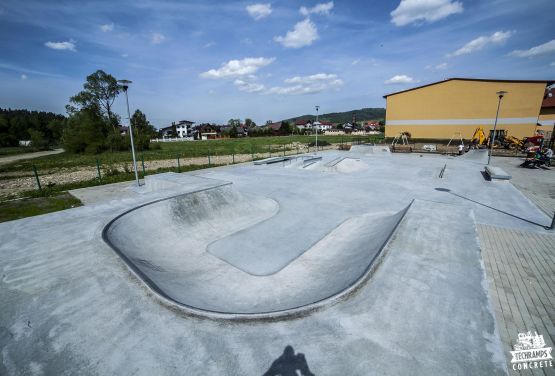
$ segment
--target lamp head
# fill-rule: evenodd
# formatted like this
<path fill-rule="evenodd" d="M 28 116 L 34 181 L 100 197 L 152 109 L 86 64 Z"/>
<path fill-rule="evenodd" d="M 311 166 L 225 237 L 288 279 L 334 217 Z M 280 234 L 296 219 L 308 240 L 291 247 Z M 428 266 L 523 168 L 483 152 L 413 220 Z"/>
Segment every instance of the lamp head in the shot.
<path fill-rule="evenodd" d="M 124 91 L 128 91 L 127 90 L 129 86 L 132 82 L 133 81 L 122 79 L 124 80 L 119 80 L 117 81 L 120 85 Z"/>
<path fill-rule="evenodd" d="M 504 98 L 502 97 L 509 92 L 506 91 L 498 91 L 496 94 L 500 97 L 498 98 Z"/>

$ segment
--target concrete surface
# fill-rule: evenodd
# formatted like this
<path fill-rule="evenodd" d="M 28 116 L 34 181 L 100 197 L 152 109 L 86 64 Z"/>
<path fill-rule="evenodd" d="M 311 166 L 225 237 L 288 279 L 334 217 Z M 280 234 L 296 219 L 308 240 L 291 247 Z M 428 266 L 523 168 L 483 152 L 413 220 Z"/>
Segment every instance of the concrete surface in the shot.
<path fill-rule="evenodd" d="M 395 213 L 374 213 L 359 215 L 340 222 L 317 242 L 311 242 L 313 234 L 307 239 L 290 237 L 286 230 L 286 240 L 265 236 L 267 230 L 284 222 L 283 212 L 275 200 L 250 196 L 248 200 L 229 185 L 222 185 L 183 195 L 141 207 L 118 218 L 106 228 L 105 235 L 110 245 L 120 251 L 144 279 L 166 297 L 182 305 L 196 309 L 229 314 L 263 313 L 293 309 L 317 302 L 342 292 L 353 285 L 362 277 L 397 225 L 406 210 Z M 140 231 L 157 235 L 145 238 L 135 236 Z M 301 221 L 311 219 L 298 215 Z M 321 275 L 329 276 L 322 280 Z"/>
<path fill-rule="evenodd" d="M 496 326 L 475 226 L 485 225 L 540 235 L 551 234 L 543 228 L 551 219 L 511 184 L 496 184 L 483 179 L 483 162 L 466 158 L 411 154 L 399 155 L 364 147 L 354 147 L 351 152 L 324 152 L 314 169 L 286 168 L 288 162 L 257 166 L 249 164 L 211 169 L 171 178 L 154 190 L 130 190 L 125 198 L 100 199 L 94 203 L 62 212 L 0 224 L 0 302 L 0 369 L 0 374 L 201 375 L 211 374 L 228 375 L 264 374 L 289 345 L 301 353 L 315 375 L 414 374 L 487 375 L 506 374 L 507 363 Z M 159 200 L 143 209 L 165 208 L 120 224 L 130 227 L 116 233 L 129 252 L 141 252 L 139 264 L 172 288 L 179 285 L 171 278 L 186 270 L 187 283 L 181 283 L 181 290 L 197 291 L 196 300 L 213 304 L 220 302 L 214 283 L 231 271 L 250 283 L 227 288 L 235 296 L 233 311 L 254 307 L 260 298 L 280 308 L 272 296 L 300 299 L 328 286 L 330 292 L 368 266 L 368 247 L 383 231 L 372 232 L 372 225 L 382 225 L 416 199 L 381 253 L 379 261 L 350 288 L 323 301 L 316 309 L 290 317 L 256 319 L 209 316 L 183 308 L 152 289 L 101 238 L 102 231 L 114 218 L 134 208 Z M 236 260 L 222 242 L 221 258 L 202 250 L 208 235 L 195 239 L 203 224 L 212 228 L 215 242 L 245 233 L 243 242 L 264 244 L 264 239 L 272 240 L 258 256 L 264 258 L 274 249 L 297 249 L 293 257 L 276 258 L 274 266 L 289 260 L 275 274 L 252 275 L 237 267 L 266 271 L 239 246 Z M 213 212 L 201 210 L 189 220 L 186 214 L 202 207 L 194 200 L 185 203 L 168 198 L 196 191 L 202 180 L 210 191 L 217 180 L 221 183 L 224 222 Z M 346 156 L 366 166 L 362 169 L 328 170 L 328 162 Z M 266 297 L 252 297 L 258 286 L 288 270 L 295 270 L 288 283 L 267 283 Z M 245 198 L 258 211 L 234 218 L 236 210 L 250 211 L 243 205 Z M 262 231 L 253 231 L 278 215 L 283 210 L 287 215 Z M 346 263 L 336 269 L 322 269 L 327 259 Z M 277 203 L 280 211 L 274 215 L 271 202 Z M 350 262 L 348 251 L 360 259 Z M 437 175 L 447 165 L 442 179 Z"/>

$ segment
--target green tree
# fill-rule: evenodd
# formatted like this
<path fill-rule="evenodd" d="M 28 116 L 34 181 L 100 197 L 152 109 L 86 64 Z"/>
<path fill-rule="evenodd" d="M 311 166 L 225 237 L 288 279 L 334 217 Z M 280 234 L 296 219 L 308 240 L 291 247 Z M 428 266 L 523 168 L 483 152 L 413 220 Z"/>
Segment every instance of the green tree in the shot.
<path fill-rule="evenodd" d="M 110 131 L 109 126 L 104 120 L 96 111 L 88 109 L 84 109 L 75 113 L 68 119 L 67 124 L 64 130 L 62 139 L 65 150 L 71 153 L 99 153 L 106 149 L 109 133 L 122 139 L 120 135 Z"/>
<path fill-rule="evenodd" d="M 229 119 L 227 124 L 230 126 L 240 126 L 240 119 Z"/>
<path fill-rule="evenodd" d="M 101 116 L 106 116 L 108 124 L 112 126 L 114 132 L 116 132 L 118 122 L 112 111 L 112 106 L 121 89 L 117 82 L 116 78 L 102 70 L 98 70 L 87 77 L 82 91 L 70 98 L 71 105 L 65 106 L 70 114 L 74 113 L 80 110 L 87 109 L 96 112 Z M 77 108 L 72 105 L 78 106 Z"/>
<path fill-rule="evenodd" d="M 156 137 L 157 132 L 155 128 L 149 122 L 146 117 L 146 115 L 137 109 L 133 114 L 131 118 L 131 122 L 133 129 L 135 141 L 138 150 L 145 150 L 149 149 L 150 139 Z"/>
<path fill-rule="evenodd" d="M 229 131 L 229 136 L 232 138 L 236 138 L 238 136 L 238 132 L 237 127 L 236 125 L 232 125 L 231 129 Z"/>
<path fill-rule="evenodd" d="M 283 121 L 281 122 L 280 131 L 279 129 L 281 135 L 287 135 L 291 134 L 292 129 L 290 123 L 287 121 Z"/>
<path fill-rule="evenodd" d="M 31 146 L 38 149 L 42 150 L 46 150 L 49 149 L 50 145 L 50 141 L 49 140 L 46 136 L 44 132 L 37 130 L 33 129 L 29 129 L 28 132 L 30 136 Z"/>

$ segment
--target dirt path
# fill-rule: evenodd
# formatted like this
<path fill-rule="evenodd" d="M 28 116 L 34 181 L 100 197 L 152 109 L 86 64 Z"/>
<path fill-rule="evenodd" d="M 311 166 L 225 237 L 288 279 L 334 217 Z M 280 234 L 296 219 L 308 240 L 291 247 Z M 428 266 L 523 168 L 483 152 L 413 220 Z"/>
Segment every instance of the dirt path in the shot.
<path fill-rule="evenodd" d="M 11 156 L 0 157 L 0 165 L 10 163 L 19 160 L 31 159 L 44 156 L 62 153 L 65 150 L 61 149 L 56 149 L 54 150 L 48 151 L 44 151 L 29 153 L 10 155 Z"/>

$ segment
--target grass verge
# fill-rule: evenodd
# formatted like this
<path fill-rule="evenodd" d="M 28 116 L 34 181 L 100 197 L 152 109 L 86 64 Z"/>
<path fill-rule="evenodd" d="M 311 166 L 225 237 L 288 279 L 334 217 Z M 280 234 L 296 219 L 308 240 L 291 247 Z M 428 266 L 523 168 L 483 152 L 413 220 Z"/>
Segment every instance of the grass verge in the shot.
<path fill-rule="evenodd" d="M 40 197 L 33 197 L 17 200 L 0 202 L 0 222 L 4 222 L 29 217 L 54 212 L 80 206 L 83 204 L 76 198 L 67 192 L 59 192 L 55 195 Z"/>

